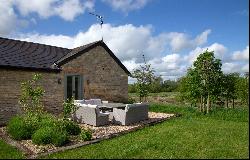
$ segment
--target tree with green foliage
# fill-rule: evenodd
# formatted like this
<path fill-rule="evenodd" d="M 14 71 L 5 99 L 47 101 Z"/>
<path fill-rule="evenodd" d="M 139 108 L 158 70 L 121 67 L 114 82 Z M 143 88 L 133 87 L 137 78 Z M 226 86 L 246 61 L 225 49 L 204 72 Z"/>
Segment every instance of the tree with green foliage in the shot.
<path fill-rule="evenodd" d="M 134 84 L 128 84 L 128 92 L 131 93 L 136 93 L 136 85 Z"/>
<path fill-rule="evenodd" d="M 196 106 L 196 103 L 200 102 L 200 106 L 199 107 L 200 111 L 205 111 L 203 106 L 202 105 L 204 102 L 202 94 L 203 93 L 202 90 L 203 89 L 202 86 L 200 76 L 199 76 L 197 71 L 192 68 L 189 68 L 187 72 L 187 75 L 181 78 L 180 80 L 180 84 L 178 88 L 178 90 L 180 93 L 179 98 L 180 96 L 181 100 L 187 100 L 191 102 L 191 106 L 192 105 Z"/>
<path fill-rule="evenodd" d="M 202 93 L 201 92 L 202 99 L 205 98 L 207 102 L 206 106 L 207 108 L 206 113 L 209 113 L 209 111 L 211 107 L 211 101 L 216 99 L 219 96 L 220 92 L 219 87 L 220 89 L 221 84 L 221 80 L 223 73 L 221 70 L 221 68 L 222 64 L 220 59 L 216 59 L 214 56 L 214 51 L 210 52 L 207 49 L 206 51 L 198 56 L 196 61 L 194 63 L 194 69 L 197 73 L 201 83 L 202 81 L 202 85 L 200 86 Z"/>
<path fill-rule="evenodd" d="M 158 77 L 155 77 L 150 85 L 149 89 L 150 93 L 158 93 L 162 91 L 162 88 L 163 80 L 161 76 L 156 76 Z"/>
<path fill-rule="evenodd" d="M 231 73 L 227 74 L 224 74 L 222 77 L 222 83 L 221 87 L 222 91 L 221 89 L 222 98 L 225 98 L 226 104 L 226 108 L 230 107 L 228 105 L 230 100 L 232 99 L 233 104 L 232 105 L 234 109 L 234 101 L 237 97 L 236 91 L 237 91 L 236 89 L 237 85 L 237 81 L 240 77 L 239 78 L 239 73 Z"/>
<path fill-rule="evenodd" d="M 149 89 L 150 85 L 153 81 L 155 77 L 154 74 L 155 71 L 151 68 L 151 64 L 147 64 L 145 60 L 144 56 L 143 54 L 144 61 L 144 65 L 140 65 L 140 68 L 137 69 L 133 71 L 132 76 L 134 78 L 137 80 L 135 84 L 136 86 L 136 90 L 139 95 L 140 101 L 141 103 L 143 99 L 143 97 L 145 102 L 149 93 Z"/>
<path fill-rule="evenodd" d="M 180 84 L 185 86 L 180 90 L 188 100 L 196 104 L 199 100 L 200 104 L 200 110 L 204 112 L 205 112 L 205 104 L 206 106 L 206 113 L 209 113 L 209 111 L 211 107 L 211 102 L 216 100 L 220 94 L 221 83 L 221 79 L 223 74 L 221 70 L 221 60 L 214 57 L 214 52 L 209 52 L 207 49 L 204 53 L 200 54 L 194 62 L 192 68 L 189 68 L 186 77 L 182 83 Z"/>
<path fill-rule="evenodd" d="M 245 77 L 239 77 L 236 83 L 237 83 L 236 86 L 236 91 L 237 97 L 242 103 L 247 105 L 248 107 L 249 103 L 249 82 L 248 75 L 245 75 Z"/>
<path fill-rule="evenodd" d="M 41 99 L 45 92 L 42 86 L 38 85 L 38 83 L 41 78 L 41 74 L 34 74 L 31 80 L 28 80 L 21 83 L 21 96 L 19 102 L 21 104 L 21 108 L 24 112 L 35 113 L 41 113 L 43 110 L 43 105 L 41 101 Z"/>

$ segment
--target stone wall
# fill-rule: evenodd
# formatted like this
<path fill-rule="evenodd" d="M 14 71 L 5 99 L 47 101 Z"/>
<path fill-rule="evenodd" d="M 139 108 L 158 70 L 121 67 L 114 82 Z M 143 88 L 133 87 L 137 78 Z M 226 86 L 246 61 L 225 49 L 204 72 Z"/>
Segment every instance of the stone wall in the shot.
<path fill-rule="evenodd" d="M 46 91 L 43 100 L 47 111 L 57 114 L 63 110 L 62 105 L 64 98 L 64 78 L 65 74 L 81 74 L 83 77 L 83 81 L 84 99 L 95 98 L 101 98 L 102 100 L 106 100 L 114 102 L 126 102 L 128 98 L 128 76 L 125 72 L 106 51 L 103 47 L 98 46 L 93 49 L 70 61 L 62 66 L 62 70 L 60 73 L 48 72 L 36 72 L 42 74 L 42 79 L 40 83 Z M 0 125 L 5 124 L 10 118 L 12 116 L 21 111 L 18 102 L 21 94 L 21 90 L 20 86 L 22 81 L 30 80 L 35 72 L 20 70 L 0 69 Z M 57 79 L 61 79 L 61 83 L 59 84 Z"/>
<path fill-rule="evenodd" d="M 93 49 L 70 61 L 62 66 L 63 74 L 73 74 L 77 73 L 83 75 L 83 81 L 84 99 L 94 98 L 101 98 L 102 100 L 106 100 L 116 102 L 126 102 L 128 98 L 128 76 L 125 72 L 106 51 L 102 46 L 98 46 Z"/>
<path fill-rule="evenodd" d="M 44 104 L 47 111 L 57 114 L 61 112 L 62 110 L 62 103 L 64 98 L 63 95 L 63 85 L 57 83 L 57 79 L 61 76 L 59 73 L 37 72 L 28 71 L 16 70 L 12 70 L 0 69 L 0 125 L 2 125 L 6 123 L 13 115 L 20 112 L 20 107 L 18 103 L 21 93 L 21 82 L 31 79 L 33 74 L 36 73 L 41 73 L 42 77 L 41 81 L 39 82 L 43 87 L 45 91 L 45 94 L 43 100 L 42 100 Z"/>

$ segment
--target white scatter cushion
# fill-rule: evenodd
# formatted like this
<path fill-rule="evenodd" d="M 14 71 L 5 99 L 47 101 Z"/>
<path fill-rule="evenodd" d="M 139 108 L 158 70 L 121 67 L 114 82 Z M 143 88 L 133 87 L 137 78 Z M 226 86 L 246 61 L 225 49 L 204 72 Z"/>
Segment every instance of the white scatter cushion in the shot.
<path fill-rule="evenodd" d="M 87 106 L 91 108 L 97 108 L 97 105 L 88 104 Z"/>
<path fill-rule="evenodd" d="M 80 104 L 81 107 L 88 107 L 88 105 L 86 104 Z"/>
<path fill-rule="evenodd" d="M 102 103 L 108 103 L 108 101 L 102 101 Z"/>

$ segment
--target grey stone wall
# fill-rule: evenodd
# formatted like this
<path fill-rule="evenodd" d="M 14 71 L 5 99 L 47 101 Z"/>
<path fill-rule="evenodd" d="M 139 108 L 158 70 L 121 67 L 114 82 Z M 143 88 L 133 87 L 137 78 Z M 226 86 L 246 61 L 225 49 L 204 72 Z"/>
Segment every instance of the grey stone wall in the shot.
<path fill-rule="evenodd" d="M 37 73 L 41 73 L 42 77 L 41 81 L 39 82 L 43 87 L 45 91 L 45 94 L 43 100 L 42 100 L 45 106 L 45 109 L 49 112 L 51 112 L 57 114 L 61 112 L 62 110 L 62 102 L 64 98 L 62 92 L 63 94 L 63 88 L 62 84 L 57 84 L 57 79 L 61 76 L 59 73 L 37 72 L 28 71 L 16 70 L 12 70 L 0 69 L 0 125 L 2 125 L 6 123 L 13 115 L 20 112 L 20 106 L 18 103 L 21 93 L 21 82 L 31 79 L 33 74 Z"/>
<path fill-rule="evenodd" d="M 126 102 L 128 98 L 128 76 L 125 72 L 106 51 L 103 47 L 98 46 L 93 49 L 74 59 L 67 63 L 62 66 L 63 74 L 73 74 L 77 73 L 83 75 L 83 81 L 84 99 L 95 98 L 102 98 L 100 99 L 116 102 Z"/>

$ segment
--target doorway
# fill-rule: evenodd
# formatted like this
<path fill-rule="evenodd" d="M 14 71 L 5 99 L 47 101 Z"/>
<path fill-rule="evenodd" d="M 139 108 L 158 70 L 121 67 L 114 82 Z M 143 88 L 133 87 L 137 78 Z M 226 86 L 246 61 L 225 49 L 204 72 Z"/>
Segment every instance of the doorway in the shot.
<path fill-rule="evenodd" d="M 78 75 L 66 75 L 65 78 L 65 99 L 69 99 L 73 97 L 76 101 L 77 100 L 83 99 L 83 83 L 82 85 L 83 80 L 82 76 Z"/>

